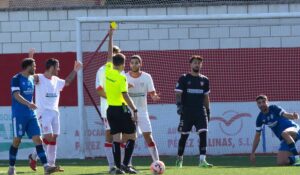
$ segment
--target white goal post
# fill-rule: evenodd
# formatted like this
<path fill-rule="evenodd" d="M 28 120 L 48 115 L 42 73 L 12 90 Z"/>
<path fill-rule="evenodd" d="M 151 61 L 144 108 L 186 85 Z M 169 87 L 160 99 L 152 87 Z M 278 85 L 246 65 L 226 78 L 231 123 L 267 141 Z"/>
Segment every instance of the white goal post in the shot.
<path fill-rule="evenodd" d="M 273 13 L 239 14 L 225 14 L 203 15 L 180 15 L 158 16 L 124 16 L 102 17 L 80 17 L 76 18 L 76 44 L 77 60 L 83 62 L 83 54 L 84 50 L 82 48 L 82 24 L 87 23 L 104 23 L 113 21 L 118 22 L 150 22 L 168 21 L 172 23 L 188 21 L 192 23 L 202 24 L 201 23 L 202 20 L 206 25 L 210 21 L 214 21 L 214 25 L 225 25 L 221 21 L 225 20 L 228 25 L 231 21 L 231 19 L 233 23 L 237 22 L 233 20 L 259 19 L 261 24 L 263 19 L 275 19 L 296 18 L 300 18 L 300 12 L 293 12 L 291 13 Z M 80 137 L 80 148 L 81 158 L 87 157 L 86 150 L 86 139 L 87 121 L 85 112 L 83 80 L 83 72 L 81 69 L 78 73 L 77 80 L 78 107 L 78 113 L 80 120 L 80 124 L 79 122 L 81 132 Z"/>

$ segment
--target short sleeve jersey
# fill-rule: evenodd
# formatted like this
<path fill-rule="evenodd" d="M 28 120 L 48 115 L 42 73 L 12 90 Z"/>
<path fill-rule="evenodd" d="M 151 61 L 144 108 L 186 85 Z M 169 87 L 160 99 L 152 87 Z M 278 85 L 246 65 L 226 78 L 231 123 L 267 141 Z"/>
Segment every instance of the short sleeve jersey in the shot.
<path fill-rule="evenodd" d="M 51 79 L 47 78 L 44 74 L 37 74 L 38 78 L 39 76 L 39 81 L 36 85 L 36 104 L 38 108 L 37 111 L 38 111 L 38 115 L 42 115 L 43 110 L 47 109 L 57 111 L 58 113 L 59 109 L 58 107 L 59 105 L 60 93 L 63 89 L 65 85 L 65 80 L 61 79 L 60 78 L 56 76 L 52 76 Z"/>
<path fill-rule="evenodd" d="M 127 105 L 127 104 L 124 99 L 122 93 L 124 92 L 128 92 L 128 88 L 127 79 L 125 75 L 124 75 L 120 72 L 114 69 L 113 70 L 113 66 L 112 62 L 107 62 L 105 72 L 105 83 L 104 88 L 106 93 L 108 105 L 111 106 L 118 106 Z"/>
<path fill-rule="evenodd" d="M 209 80 L 206 76 L 202 75 L 198 76 L 192 76 L 191 74 L 187 74 L 181 76 L 178 81 L 175 88 L 175 91 L 182 92 L 182 103 L 184 107 L 185 108 L 189 108 L 191 107 L 197 109 L 201 109 L 201 105 L 203 107 L 204 100 L 204 96 L 210 93 Z"/>
<path fill-rule="evenodd" d="M 106 91 L 104 90 L 105 84 L 105 65 L 101 67 L 100 67 L 97 72 L 96 77 L 95 87 L 97 91 L 102 90 Z M 107 100 L 104 98 L 100 97 L 100 104 L 101 114 L 103 118 L 106 118 L 106 114 L 105 110 L 106 111 L 108 107 Z"/>
<path fill-rule="evenodd" d="M 133 85 L 133 87 L 129 88 L 129 95 L 132 99 L 138 110 L 138 111 L 146 113 L 148 112 L 147 107 L 147 96 L 149 92 L 154 92 L 155 90 L 153 82 L 151 75 L 145 72 L 142 72 L 140 76 L 136 78 L 132 77 L 128 71 L 126 74 L 128 82 L 128 83 Z"/>
<path fill-rule="evenodd" d="M 281 135 L 284 130 L 290 127 L 298 127 L 298 125 L 294 122 L 282 116 L 285 112 L 282 108 L 276 105 L 270 105 L 269 108 L 269 112 L 266 114 L 265 114 L 261 112 L 259 114 L 256 121 L 256 130 L 257 132 L 261 132 L 262 128 L 263 125 L 267 125 L 280 140 L 282 140 L 282 139 Z"/>
<path fill-rule="evenodd" d="M 25 105 L 19 102 L 15 99 L 13 94 L 18 91 L 23 98 L 30 102 L 32 102 L 34 90 L 34 80 L 33 76 L 25 77 L 20 73 L 19 73 L 12 78 L 11 82 L 11 86 L 12 104 L 12 116 L 15 117 L 29 117 L 27 118 L 35 117 L 35 112 L 29 108 Z"/>

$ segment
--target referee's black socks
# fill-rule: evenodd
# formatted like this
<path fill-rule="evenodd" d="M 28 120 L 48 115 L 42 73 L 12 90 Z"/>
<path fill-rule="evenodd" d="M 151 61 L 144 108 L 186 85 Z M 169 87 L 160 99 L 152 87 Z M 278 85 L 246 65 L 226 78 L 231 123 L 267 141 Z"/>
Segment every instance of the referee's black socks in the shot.
<path fill-rule="evenodd" d="M 134 148 L 135 144 L 135 140 L 133 140 L 129 139 L 126 144 L 125 149 L 125 154 L 123 162 L 123 165 L 128 166 L 129 163 L 132 155 L 133 153 Z"/>
<path fill-rule="evenodd" d="M 113 150 L 112 148 L 115 164 L 118 169 L 119 168 L 121 167 L 121 153 L 120 142 L 113 142 Z"/>

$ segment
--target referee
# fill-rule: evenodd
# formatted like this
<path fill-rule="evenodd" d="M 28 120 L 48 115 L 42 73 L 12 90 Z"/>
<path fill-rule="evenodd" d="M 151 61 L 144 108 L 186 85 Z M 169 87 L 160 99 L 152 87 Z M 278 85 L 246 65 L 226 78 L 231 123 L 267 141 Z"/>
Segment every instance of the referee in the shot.
<path fill-rule="evenodd" d="M 200 154 L 200 160 L 199 167 L 212 167 L 212 164 L 207 163 L 206 158 L 207 134 L 207 127 L 210 115 L 209 104 L 209 93 L 210 91 L 208 78 L 200 73 L 200 70 L 202 66 L 203 57 L 195 55 L 190 58 L 189 64 L 190 62 L 191 72 L 180 77 L 175 89 L 176 95 L 177 112 L 180 116 L 180 121 L 179 125 L 178 130 L 181 134 L 178 147 L 178 157 L 176 163 L 177 167 L 181 168 L 183 163 L 183 156 L 185 145 L 192 127 L 195 126 L 196 130 L 199 135 L 200 142 L 199 146 Z"/>
<path fill-rule="evenodd" d="M 127 81 L 126 76 L 120 73 L 124 70 L 125 64 L 126 55 L 119 53 L 115 55 L 109 54 L 108 57 L 108 62 L 106 63 L 105 78 L 105 86 L 107 101 L 108 102 L 107 117 L 109 124 L 111 128 L 111 134 L 113 137 L 113 152 L 115 164 L 117 168 L 115 174 L 123 174 L 127 173 L 132 174 L 137 174 L 137 172 L 128 165 L 132 155 L 134 148 L 136 137 L 136 127 L 135 123 L 137 120 L 137 110 L 134 104 L 128 94 L 128 85 Z M 125 149 L 125 154 L 122 167 L 121 164 L 121 157 L 120 144 L 122 141 L 122 135 L 128 139 Z M 109 36 L 111 41 L 112 41 L 112 34 L 114 30 L 110 29 Z M 112 43 L 110 42 L 109 51 L 112 47 Z M 130 108 L 134 112 L 131 114 Z M 111 56 L 112 58 L 112 62 L 110 61 Z"/>

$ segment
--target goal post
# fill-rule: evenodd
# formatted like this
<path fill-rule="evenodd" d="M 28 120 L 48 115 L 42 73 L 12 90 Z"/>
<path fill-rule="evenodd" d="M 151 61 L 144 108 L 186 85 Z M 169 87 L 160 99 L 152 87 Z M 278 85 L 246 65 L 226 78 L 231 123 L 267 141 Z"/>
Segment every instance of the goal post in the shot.
<path fill-rule="evenodd" d="M 149 109 L 153 128 L 154 138 L 159 144 L 158 148 L 162 155 L 175 155 L 179 134 L 175 131 L 179 120 L 176 115 L 172 88 L 181 74 L 189 71 L 189 67 L 186 61 L 191 54 L 200 54 L 204 56 L 203 74 L 208 76 L 212 83 L 212 120 L 209 125 L 208 146 L 208 153 L 216 155 L 223 154 L 243 154 L 250 149 L 255 130 L 255 120 L 258 110 L 254 102 L 255 96 L 264 93 L 271 96 L 271 100 L 289 110 L 300 110 L 296 108 L 300 101 L 299 90 L 291 87 L 285 90 L 289 93 L 286 97 L 280 93 L 280 89 L 285 87 L 274 82 L 275 78 L 273 74 L 281 73 L 282 79 L 287 78 L 289 82 L 296 81 L 299 69 L 295 67 L 299 62 L 295 57 L 300 51 L 300 46 L 278 45 L 263 46 L 263 42 L 274 39 L 286 40 L 293 36 L 292 31 L 288 36 L 280 34 L 280 30 L 290 29 L 294 26 L 300 25 L 300 12 L 291 13 L 230 14 L 198 15 L 143 16 L 84 17 L 76 17 L 76 38 L 77 60 L 85 63 L 85 59 L 91 58 L 91 54 L 97 47 L 94 43 L 99 43 L 106 33 L 109 22 L 114 21 L 121 24 L 120 29 L 123 35 L 116 38 L 115 43 L 121 47 L 127 57 L 134 54 L 139 54 L 145 57 L 145 70 L 153 75 L 155 85 L 157 90 L 162 92 L 162 101 L 157 104 L 150 102 Z M 106 50 L 102 49 L 96 54 L 102 59 L 92 63 L 92 69 L 78 72 L 78 113 L 80 117 L 80 151 L 83 157 L 90 157 L 105 156 L 98 150 L 90 150 L 95 147 L 94 140 L 102 139 L 102 144 L 104 139 L 103 130 L 99 131 L 95 138 L 91 138 L 90 127 L 103 127 L 99 125 L 100 120 L 91 122 L 90 117 L 96 114 L 84 93 L 83 82 L 87 80 L 87 86 L 93 91 L 97 69 L 105 63 Z M 257 152 L 275 152 L 278 145 L 276 139 L 268 129 L 265 130 L 266 139 L 272 138 L 271 142 L 264 142 Z M 189 141 L 192 151 L 187 147 L 187 154 L 193 155 L 198 153 L 197 143 L 199 138 L 191 135 Z M 144 147 L 143 139 L 139 138 L 135 155 L 148 155 L 148 151 Z M 259 78 L 247 83 L 251 78 L 249 74 L 260 77 L 256 69 L 262 70 L 271 79 L 263 82 Z M 285 64 L 281 71 L 277 65 L 272 63 L 264 69 L 264 66 L 274 59 L 278 61 L 282 55 L 286 55 Z M 168 73 L 162 74 L 157 73 L 169 65 L 173 60 L 172 69 L 167 69 Z M 210 36 L 198 36 L 194 31 L 206 31 Z M 221 36 L 211 36 L 213 33 L 220 35 L 223 30 L 228 33 L 225 37 Z M 152 36 L 153 30 L 164 32 L 159 36 Z M 210 48 L 202 45 L 214 42 L 220 42 Z M 260 28 L 268 31 L 276 34 L 269 34 L 259 33 Z M 167 127 L 168 120 L 162 116 L 170 118 L 172 125 Z M 227 43 L 228 47 L 221 46 L 221 42 Z M 185 35 L 180 34 L 178 29 L 182 29 Z M 231 31 L 245 31 L 240 34 Z M 157 128 L 161 129 L 158 133 L 154 130 Z M 218 136 L 213 130 L 222 134 Z M 237 121 L 229 120 L 236 117 Z M 230 88 L 237 93 L 230 92 Z M 97 101 L 100 97 L 94 96 Z M 142 46 L 146 44 L 149 49 Z M 100 38 L 94 39 L 94 35 Z M 152 46 L 157 42 L 158 46 Z M 147 36 L 142 36 L 145 32 Z M 225 67 L 229 70 L 221 69 Z M 102 145 L 98 148 L 102 150 Z"/>

